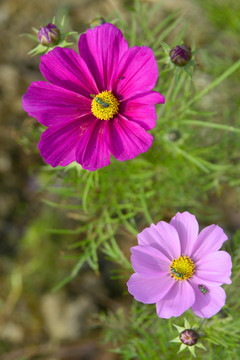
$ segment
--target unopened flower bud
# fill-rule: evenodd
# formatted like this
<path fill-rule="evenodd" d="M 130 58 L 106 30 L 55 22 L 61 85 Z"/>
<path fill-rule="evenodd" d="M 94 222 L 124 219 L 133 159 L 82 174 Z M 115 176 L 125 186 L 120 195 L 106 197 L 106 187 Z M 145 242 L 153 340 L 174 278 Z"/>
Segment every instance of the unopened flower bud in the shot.
<path fill-rule="evenodd" d="M 105 19 L 101 17 L 97 17 L 99 18 L 96 18 L 90 21 L 89 24 L 89 28 L 92 29 L 105 23 L 106 23 Z"/>
<path fill-rule="evenodd" d="M 179 338 L 183 344 L 190 346 L 194 345 L 196 344 L 198 340 L 198 336 L 197 332 L 192 329 L 186 329 L 180 333 Z"/>
<path fill-rule="evenodd" d="M 177 130 L 172 130 L 168 133 L 168 137 L 169 141 L 175 142 L 176 141 L 180 139 L 181 135 L 179 131 Z"/>
<path fill-rule="evenodd" d="M 59 42 L 60 38 L 60 31 L 58 28 L 58 27 L 51 23 L 49 23 L 49 24 L 40 28 L 38 32 L 38 39 L 41 44 L 47 46 L 51 47 L 51 46 L 55 45 Z"/>
<path fill-rule="evenodd" d="M 170 50 L 169 54 L 172 62 L 176 65 L 179 66 L 184 66 L 190 61 L 192 57 L 191 48 L 188 46 L 184 44 L 181 45 L 176 47 Z"/>

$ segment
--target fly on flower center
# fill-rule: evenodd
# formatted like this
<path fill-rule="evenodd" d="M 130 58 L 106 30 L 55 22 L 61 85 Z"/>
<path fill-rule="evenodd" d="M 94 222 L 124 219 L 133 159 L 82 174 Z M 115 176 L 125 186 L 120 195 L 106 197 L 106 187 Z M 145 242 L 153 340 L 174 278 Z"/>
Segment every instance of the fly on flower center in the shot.
<path fill-rule="evenodd" d="M 111 90 L 109 91 L 104 91 L 96 95 L 92 94 L 89 95 L 94 98 L 93 99 L 91 104 L 91 108 L 92 114 L 96 117 L 101 120 L 109 120 L 112 118 L 118 113 L 119 109 L 119 103 L 116 97 L 113 95 Z"/>
<path fill-rule="evenodd" d="M 174 280 L 179 280 L 183 281 L 184 280 L 188 280 L 194 274 L 195 268 L 194 264 L 192 260 L 192 259 L 187 256 L 181 255 L 183 256 L 179 256 L 179 258 L 173 260 L 170 266 L 170 271 L 171 277 L 173 277 L 176 279 Z"/>

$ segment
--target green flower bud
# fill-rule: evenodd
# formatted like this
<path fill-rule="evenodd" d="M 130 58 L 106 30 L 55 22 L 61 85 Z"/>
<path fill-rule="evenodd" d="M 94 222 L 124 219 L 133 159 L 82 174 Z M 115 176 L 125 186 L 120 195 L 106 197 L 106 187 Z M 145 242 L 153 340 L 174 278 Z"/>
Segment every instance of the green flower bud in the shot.
<path fill-rule="evenodd" d="M 101 17 L 97 17 L 99 18 L 96 18 L 89 22 L 89 28 L 92 29 L 105 23 L 106 23 L 105 19 Z"/>
<path fill-rule="evenodd" d="M 176 141 L 180 139 L 181 135 L 179 131 L 177 130 L 172 130 L 168 133 L 168 137 L 169 141 L 175 142 Z"/>

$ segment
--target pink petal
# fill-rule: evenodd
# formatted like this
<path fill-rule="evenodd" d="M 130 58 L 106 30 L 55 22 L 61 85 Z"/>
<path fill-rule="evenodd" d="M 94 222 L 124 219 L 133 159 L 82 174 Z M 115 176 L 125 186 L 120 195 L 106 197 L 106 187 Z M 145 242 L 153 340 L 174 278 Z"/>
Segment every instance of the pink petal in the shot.
<path fill-rule="evenodd" d="M 178 233 L 181 245 L 181 254 L 186 256 L 190 256 L 191 252 L 192 249 L 196 241 L 198 234 L 199 228 L 198 223 L 194 215 L 193 215 L 188 212 L 183 212 L 185 213 L 178 213 L 171 219 L 170 224 L 174 226 Z"/>
<path fill-rule="evenodd" d="M 136 46 L 129 49 L 123 56 L 120 63 L 118 65 L 112 78 L 112 87 L 116 93 L 118 98 L 123 101 L 132 97 L 135 95 L 145 93 L 153 89 L 156 83 L 158 76 L 158 69 L 156 60 L 153 51 L 149 48 L 145 46 L 140 47 L 136 47 Z"/>
<path fill-rule="evenodd" d="M 204 283 L 206 286 L 210 287 L 214 287 L 219 286 L 223 284 L 223 282 L 217 282 L 207 279 L 200 278 L 197 274 L 197 272 L 195 272 L 193 278 L 192 276 L 189 280 L 190 282 L 194 281 L 194 283 L 200 284 Z"/>
<path fill-rule="evenodd" d="M 214 283 L 223 284 L 223 283 L 230 284 L 231 282 L 230 278 L 231 274 L 232 263 L 230 255 L 224 251 L 216 251 L 218 252 L 211 253 L 207 255 L 203 258 L 195 263 L 195 275 L 204 283 L 205 280 L 210 281 Z M 194 262 L 194 257 L 193 260 Z"/>
<path fill-rule="evenodd" d="M 72 49 L 56 47 L 52 50 L 43 56 L 41 58 L 40 70 L 46 79 L 53 84 L 68 90 L 76 92 L 89 98 L 89 94 L 95 94 L 99 93 L 98 88 L 94 79 L 83 59 Z"/>
<path fill-rule="evenodd" d="M 155 278 L 160 276 L 167 275 L 169 272 L 170 263 L 169 259 L 164 256 L 160 251 L 150 246 L 136 246 L 131 248 L 132 255 L 131 256 L 131 260 L 134 271 L 145 278 Z"/>
<path fill-rule="evenodd" d="M 113 89 L 110 84 L 110 80 L 113 72 L 117 66 L 124 53 L 128 50 L 128 45 L 122 34 L 120 30 L 111 24 L 107 23 L 102 25 L 91 30 L 89 29 L 86 33 L 81 35 L 79 41 L 79 51 L 81 56 L 88 66 L 89 69 L 93 75 L 100 91 Z"/>
<path fill-rule="evenodd" d="M 198 237 L 193 247 L 192 252 L 192 256 L 194 256 L 195 260 L 195 261 L 200 259 L 211 252 L 214 252 L 220 249 L 224 241 L 228 239 L 226 235 L 220 227 L 216 225 L 210 225 L 202 230 L 198 236 Z"/>
<path fill-rule="evenodd" d="M 119 114 L 119 115 L 112 120 L 108 121 L 108 145 L 110 150 L 113 155 L 117 160 L 122 161 L 132 159 L 141 153 L 146 152 L 152 144 L 153 137 L 149 134 L 140 126 L 138 124 L 128 120 Z"/>
<path fill-rule="evenodd" d="M 137 123 L 146 130 L 149 130 L 155 127 L 156 123 L 157 116 L 156 115 L 155 104 L 164 102 L 164 97 L 160 94 L 156 92 L 150 92 L 133 98 L 122 102 L 120 108 L 120 113 L 126 117 L 129 120 L 133 121 Z"/>
<path fill-rule="evenodd" d="M 83 168 L 87 170 L 94 171 L 97 169 L 110 164 L 110 153 L 105 140 L 106 136 L 105 134 L 108 123 L 107 121 L 101 120 L 95 118 L 91 124 L 88 128 L 83 134 L 76 150 L 76 161 L 81 164 Z"/>
<path fill-rule="evenodd" d="M 61 165 L 61 163 L 67 159 L 67 163 L 69 163 L 69 156 L 76 148 L 81 136 L 81 132 L 84 132 L 90 124 L 92 120 L 92 116 L 85 117 L 71 122 L 64 126 L 51 127 L 45 130 L 45 132 L 41 135 L 41 139 L 38 145 L 41 155 L 47 163 L 54 167 Z M 71 159 L 73 160 L 73 156 Z"/>
<path fill-rule="evenodd" d="M 157 302 L 156 306 L 157 310 L 157 313 L 160 318 L 169 318 L 173 316 L 178 317 L 179 316 L 192 306 L 195 301 L 195 293 L 191 285 L 186 281 L 180 282 L 182 281 L 175 281 L 174 285 L 164 298 L 158 302 Z"/>
<path fill-rule="evenodd" d="M 212 287 L 208 287 L 204 286 L 205 284 L 198 284 L 202 286 L 203 286 L 207 289 L 208 292 L 206 294 L 202 293 L 197 284 L 191 284 L 194 288 L 195 294 L 196 299 L 194 304 L 192 305 L 192 309 L 195 314 L 200 317 L 207 318 L 209 318 L 218 313 L 225 304 L 226 295 L 224 290 L 219 286 Z"/>
<path fill-rule="evenodd" d="M 46 126 L 52 126 L 65 125 L 66 123 L 74 120 L 91 113 L 91 100 L 78 94 L 73 92 L 48 83 L 44 81 L 37 82 L 33 82 L 26 93 L 23 97 L 23 109 L 27 112 L 29 116 L 36 117 L 40 123 Z"/>
<path fill-rule="evenodd" d="M 178 258 L 181 254 L 181 249 L 178 234 L 175 228 L 171 225 L 161 220 L 157 225 L 152 224 L 149 228 L 144 229 L 141 233 L 138 234 L 138 241 L 139 245 L 150 245 L 159 250 L 163 254 L 171 261 Z"/>
<path fill-rule="evenodd" d="M 127 283 L 129 293 L 133 295 L 136 300 L 146 304 L 150 304 L 155 303 L 164 297 L 170 290 L 174 284 L 170 276 L 165 276 L 159 277 L 152 279 L 147 278 L 147 279 L 136 273 L 132 275 Z"/>

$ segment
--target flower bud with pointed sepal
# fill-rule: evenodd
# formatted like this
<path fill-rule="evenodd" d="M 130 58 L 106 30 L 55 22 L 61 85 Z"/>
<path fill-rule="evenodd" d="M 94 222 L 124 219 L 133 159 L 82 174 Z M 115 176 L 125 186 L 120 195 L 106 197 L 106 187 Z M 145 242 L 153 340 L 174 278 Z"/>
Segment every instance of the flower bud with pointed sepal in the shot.
<path fill-rule="evenodd" d="M 96 27 L 106 23 L 105 19 L 102 17 L 98 17 L 94 19 L 89 22 L 89 27 L 90 29 L 94 29 Z"/>
<path fill-rule="evenodd" d="M 68 36 L 73 36 L 78 34 L 74 31 L 64 32 L 65 15 L 62 19 L 58 24 L 58 26 L 55 25 L 55 18 L 53 18 L 52 23 L 50 23 L 46 26 L 40 28 L 39 30 L 33 27 L 33 32 L 34 30 L 35 35 L 30 34 L 26 33 L 20 35 L 22 36 L 26 36 L 33 40 L 37 45 L 33 49 L 28 52 L 28 54 L 33 56 L 50 52 L 55 46 L 64 48 L 73 45 L 73 43 L 68 41 Z"/>
<path fill-rule="evenodd" d="M 184 320 L 184 327 L 179 326 L 174 324 L 172 325 L 178 330 L 179 334 L 176 338 L 170 341 L 170 342 L 181 343 L 178 353 L 179 353 L 187 349 L 188 349 L 193 356 L 194 357 L 196 357 L 195 350 L 196 347 L 200 348 L 206 351 L 208 351 L 207 350 L 203 344 L 198 341 L 199 339 L 202 335 L 198 332 L 197 331 L 199 326 L 195 323 L 192 327 L 189 323 L 185 317 Z"/>
<path fill-rule="evenodd" d="M 184 66 L 191 60 L 192 56 L 191 47 L 184 44 L 182 44 L 182 45 L 174 47 L 174 48 L 170 50 L 169 55 L 172 62 L 173 63 L 178 66 Z"/>
<path fill-rule="evenodd" d="M 60 32 L 59 28 L 55 25 L 51 23 L 49 23 L 49 24 L 40 28 L 38 32 L 38 39 L 39 41 L 42 45 L 51 47 L 57 44 L 59 44 L 58 43 L 60 39 Z"/>
<path fill-rule="evenodd" d="M 168 140 L 172 142 L 174 142 L 178 141 L 181 137 L 181 135 L 179 131 L 177 130 L 171 130 L 170 132 L 169 130 L 168 136 Z"/>
<path fill-rule="evenodd" d="M 179 338 L 183 344 L 190 346 L 192 346 L 196 344 L 198 340 L 199 337 L 197 332 L 195 330 L 191 329 L 186 329 L 180 333 Z"/>

